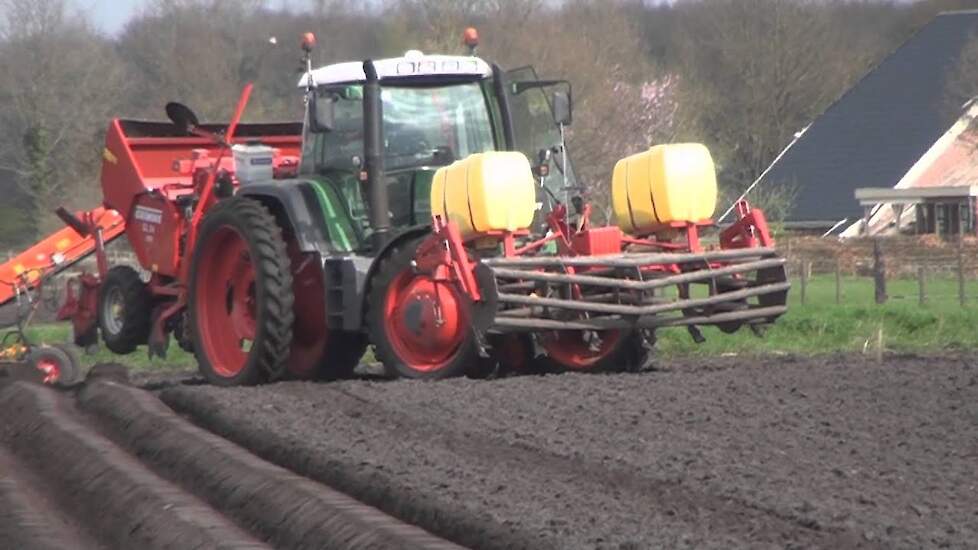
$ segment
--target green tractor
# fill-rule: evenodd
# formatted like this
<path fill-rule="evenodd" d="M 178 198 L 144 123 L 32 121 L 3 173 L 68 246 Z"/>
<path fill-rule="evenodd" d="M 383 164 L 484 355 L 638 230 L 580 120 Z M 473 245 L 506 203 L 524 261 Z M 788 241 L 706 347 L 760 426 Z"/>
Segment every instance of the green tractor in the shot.
<path fill-rule="evenodd" d="M 572 95 L 568 82 L 539 80 L 531 67 L 506 72 L 474 56 L 426 55 L 413 50 L 398 58 L 341 63 L 313 70 L 309 60 L 314 38 L 304 40 L 306 71 L 298 85 L 304 90 L 306 117 L 301 124 L 238 124 L 251 88 L 247 86 L 230 125 L 200 124 L 190 109 L 174 103 L 166 108 L 172 124 L 114 120 L 108 135 L 103 166 L 104 205 L 125 215 L 126 233 L 142 267 L 152 274 L 144 284 L 129 267 L 105 268 L 98 296 L 101 336 L 123 353 L 148 342 L 151 352 L 164 352 L 170 335 L 197 356 L 202 374 L 219 385 L 257 384 L 286 377 L 329 379 L 348 377 L 370 344 L 390 375 L 432 379 L 542 364 L 570 370 L 626 369 L 641 363 L 659 328 L 682 325 L 697 338 L 699 325 L 715 325 L 727 331 L 771 323 L 784 311 L 788 282 L 760 211 L 740 203 L 737 222 L 720 233 L 720 246 L 708 251 L 698 238 L 715 206 L 716 182 L 711 158 L 702 146 L 661 146 L 618 163 L 610 190 L 617 217 L 628 226 L 592 227 L 563 137 L 571 118 Z"/>

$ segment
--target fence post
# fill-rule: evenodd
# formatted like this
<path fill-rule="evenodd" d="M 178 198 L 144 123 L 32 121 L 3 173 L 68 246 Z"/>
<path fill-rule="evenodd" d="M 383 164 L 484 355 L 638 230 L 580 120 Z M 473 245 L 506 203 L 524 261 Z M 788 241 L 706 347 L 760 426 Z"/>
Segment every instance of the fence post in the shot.
<path fill-rule="evenodd" d="M 918 267 L 919 300 L 919 304 L 922 306 L 926 304 L 926 272 L 924 267 Z"/>
<path fill-rule="evenodd" d="M 965 285 L 964 262 L 962 248 L 958 247 L 957 266 L 958 288 L 959 302 L 962 307 L 966 306 Z"/>
<path fill-rule="evenodd" d="M 836 257 L 835 270 L 835 303 L 838 305 L 842 303 L 842 289 L 841 268 L 841 264 L 840 260 Z"/>
<path fill-rule="evenodd" d="M 886 288 L 885 265 L 884 259 L 878 238 L 874 240 L 873 256 L 874 258 L 873 270 L 875 291 L 875 300 L 877 304 L 884 304 L 887 300 Z"/>
<path fill-rule="evenodd" d="M 807 285 L 808 281 L 808 276 L 807 263 L 803 259 L 800 263 L 800 301 L 803 306 L 806 302 Z"/>

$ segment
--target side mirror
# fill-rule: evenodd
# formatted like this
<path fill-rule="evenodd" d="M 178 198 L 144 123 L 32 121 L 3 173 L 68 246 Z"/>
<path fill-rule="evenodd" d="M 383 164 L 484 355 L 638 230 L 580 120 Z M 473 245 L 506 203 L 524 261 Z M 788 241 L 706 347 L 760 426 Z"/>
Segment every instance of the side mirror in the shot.
<path fill-rule="evenodd" d="M 317 93 L 312 92 L 309 97 L 309 102 L 308 106 L 310 114 L 310 123 L 312 132 L 317 133 L 325 133 L 333 130 L 335 126 L 335 100 L 332 96 L 319 97 Z"/>
<path fill-rule="evenodd" d="M 572 122 L 572 101 L 569 93 L 565 91 L 559 90 L 553 92 L 552 100 L 555 122 L 559 125 L 566 126 L 570 126 Z"/>

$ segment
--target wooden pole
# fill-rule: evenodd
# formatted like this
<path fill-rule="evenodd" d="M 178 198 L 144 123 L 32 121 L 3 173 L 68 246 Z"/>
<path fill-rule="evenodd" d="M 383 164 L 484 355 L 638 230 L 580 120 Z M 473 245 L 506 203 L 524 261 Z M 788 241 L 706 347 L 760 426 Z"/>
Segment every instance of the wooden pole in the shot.
<path fill-rule="evenodd" d="M 926 304 L 926 272 L 924 267 L 918 267 L 919 298 L 919 304 L 922 306 Z"/>
<path fill-rule="evenodd" d="M 803 260 L 799 262 L 800 268 L 800 301 L 802 305 L 806 304 L 807 287 L 808 279 L 807 263 Z"/>
<path fill-rule="evenodd" d="M 962 307 L 966 306 L 965 285 L 964 262 L 962 249 L 959 246 L 958 250 L 957 265 L 958 288 L 959 302 Z"/>
<path fill-rule="evenodd" d="M 879 239 L 874 239 L 874 247 L 873 251 L 874 261 L 873 267 L 875 292 L 875 300 L 877 304 L 883 304 L 887 301 L 885 269 L 885 263 L 880 244 Z"/>
<path fill-rule="evenodd" d="M 840 260 L 836 257 L 835 270 L 835 303 L 838 305 L 842 303 L 842 289 L 841 268 L 841 264 Z"/>

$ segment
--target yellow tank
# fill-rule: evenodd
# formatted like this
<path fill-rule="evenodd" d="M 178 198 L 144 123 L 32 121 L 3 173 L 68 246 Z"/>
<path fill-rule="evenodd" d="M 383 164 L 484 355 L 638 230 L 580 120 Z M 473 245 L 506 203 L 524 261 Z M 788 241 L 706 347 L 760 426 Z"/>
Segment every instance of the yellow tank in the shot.
<path fill-rule="evenodd" d="M 464 239 L 490 231 L 514 231 L 528 228 L 532 222 L 536 206 L 534 181 L 528 159 L 520 152 L 488 152 L 471 155 L 437 171 L 434 176 L 431 189 L 431 205 L 433 214 L 442 216 L 457 223 Z"/>
<path fill-rule="evenodd" d="M 655 146 L 644 152 L 619 160 L 614 169 L 612 185 L 612 204 L 619 227 L 627 233 L 640 233 L 651 229 L 658 225 L 674 222 L 697 221 L 711 218 L 715 210 L 717 195 L 715 167 L 710 153 L 706 147 L 700 144 L 666 144 Z"/>

